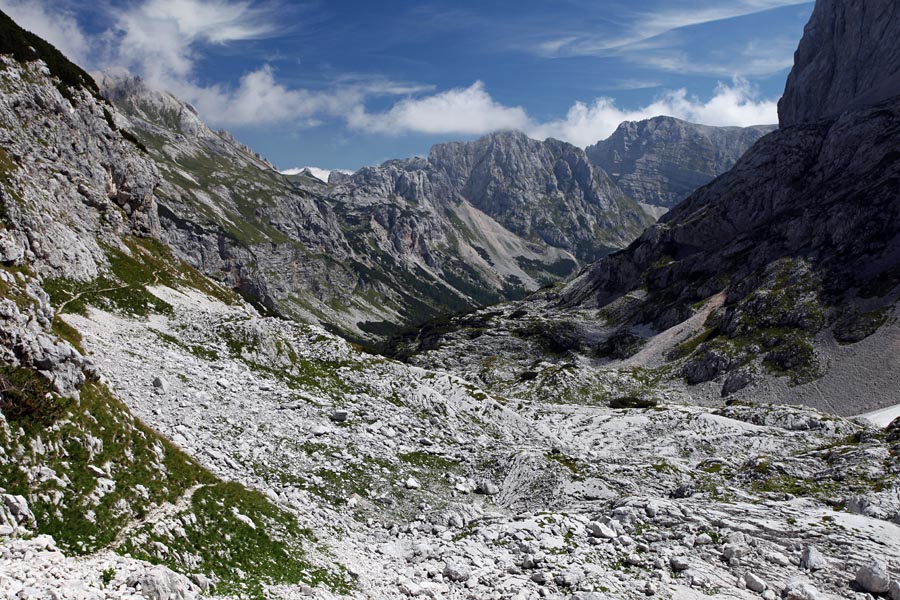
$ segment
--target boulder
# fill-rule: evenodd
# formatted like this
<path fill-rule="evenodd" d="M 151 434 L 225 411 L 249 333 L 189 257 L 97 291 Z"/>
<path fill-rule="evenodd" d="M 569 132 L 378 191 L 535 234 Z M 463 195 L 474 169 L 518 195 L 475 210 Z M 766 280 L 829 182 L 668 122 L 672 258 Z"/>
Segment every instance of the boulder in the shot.
<path fill-rule="evenodd" d="M 783 600 L 828 600 L 828 598 L 815 587 L 808 582 L 798 581 L 794 581 L 789 583 L 782 591 L 781 596 Z"/>
<path fill-rule="evenodd" d="M 590 522 L 587 527 L 589 533 L 592 537 L 611 540 L 617 538 L 617 533 L 611 528 L 603 523 L 595 522 Z"/>
<path fill-rule="evenodd" d="M 466 582 L 470 577 L 470 571 L 467 566 L 454 562 L 447 562 L 443 570 L 443 575 L 446 580 L 456 582 Z"/>
<path fill-rule="evenodd" d="M 801 557 L 800 564 L 801 568 L 811 571 L 821 570 L 827 568 L 827 563 L 824 557 L 815 546 L 808 546 L 804 548 Z"/>
<path fill-rule="evenodd" d="M 680 572 L 688 570 L 690 566 L 689 562 L 687 558 L 683 556 L 672 556 L 669 560 L 669 565 L 673 571 Z"/>
<path fill-rule="evenodd" d="M 494 495 L 498 494 L 500 490 L 498 486 L 492 482 L 488 480 L 479 480 L 477 484 L 475 489 L 476 493 L 484 495 Z"/>
<path fill-rule="evenodd" d="M 753 573 L 749 572 L 744 575 L 744 580 L 747 588 L 757 593 L 763 593 L 768 587 L 767 583 L 759 577 Z"/>
<path fill-rule="evenodd" d="M 134 588 L 139 588 L 141 594 L 149 600 L 192 600 L 196 598 L 196 594 L 189 580 L 165 567 L 159 566 L 140 574 L 134 575 L 128 579 L 127 585 Z"/>
<path fill-rule="evenodd" d="M 344 410 L 334 410 L 329 416 L 330 420 L 336 423 L 342 423 L 347 421 L 349 416 L 348 411 Z"/>
<path fill-rule="evenodd" d="M 855 578 L 855 582 L 860 589 L 866 592 L 877 594 L 883 594 L 888 592 L 891 584 L 889 571 L 883 562 L 876 560 L 864 565 L 858 570 Z"/>

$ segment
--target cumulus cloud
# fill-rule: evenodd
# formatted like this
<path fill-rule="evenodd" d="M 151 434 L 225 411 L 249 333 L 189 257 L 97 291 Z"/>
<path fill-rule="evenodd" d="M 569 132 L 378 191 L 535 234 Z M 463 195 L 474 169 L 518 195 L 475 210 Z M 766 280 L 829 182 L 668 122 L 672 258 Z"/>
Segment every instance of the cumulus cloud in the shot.
<path fill-rule="evenodd" d="M 365 99 L 367 94 L 363 89 L 352 87 L 320 91 L 289 88 L 277 81 L 273 69 L 266 64 L 260 69 L 244 74 L 235 88 L 223 85 L 200 86 L 189 80 L 171 78 L 163 87 L 177 96 L 190 100 L 198 109 L 205 119 L 222 126 L 258 125 L 293 122 L 300 125 L 315 125 L 321 116 L 346 114 Z"/>
<path fill-rule="evenodd" d="M 41 2 L 33 0 L 0 0 L 0 10 L 9 15 L 23 28 L 54 44 L 58 49 L 71 59 L 84 65 L 88 61 L 92 45 L 90 40 L 81 30 L 74 16 L 62 6 L 46 6 Z"/>
<path fill-rule="evenodd" d="M 324 169 L 316 167 L 298 167 L 281 171 L 282 174 L 287 175 L 297 175 L 307 170 L 312 173 L 312 175 L 322 181 L 327 182 L 329 177 L 332 172 L 337 172 L 345 174 L 352 174 L 353 171 L 341 169 Z"/>
<path fill-rule="evenodd" d="M 665 92 L 652 103 L 636 109 L 624 109 L 617 106 L 614 99 L 606 97 L 596 99 L 592 103 L 576 102 L 562 119 L 541 122 L 531 117 L 520 107 L 507 107 L 496 102 L 480 81 L 467 88 L 452 90 L 417 99 L 404 99 L 387 111 L 375 114 L 364 112 L 360 108 L 347 119 L 351 127 L 393 135 L 411 132 L 438 134 L 482 134 L 503 129 L 519 129 L 538 139 L 553 137 L 582 147 L 606 138 L 624 121 L 633 121 L 664 115 L 698 123 L 720 126 L 742 126 L 777 123 L 777 103 L 773 100 L 759 99 L 753 87 L 746 80 L 736 79 L 730 84 L 719 84 L 711 98 L 703 100 L 691 95 L 684 89 Z"/>
<path fill-rule="evenodd" d="M 529 135 L 540 139 L 551 137 L 564 140 L 583 147 L 608 138 L 623 121 L 636 121 L 662 115 L 675 117 L 692 122 L 717 126 L 745 126 L 777 123 L 777 101 L 759 99 L 749 82 L 737 79 L 730 85 L 720 83 L 709 100 L 704 101 L 690 95 L 683 89 L 667 92 L 646 107 L 630 110 L 619 109 L 612 98 L 599 98 L 589 105 L 579 101 L 571 107 L 564 119 L 534 125 L 528 128 Z"/>
<path fill-rule="evenodd" d="M 371 132 L 394 134 L 413 132 L 433 134 L 477 134 L 500 129 L 523 129 L 530 123 L 526 111 L 520 107 L 507 107 L 493 100 L 486 90 L 483 82 L 477 81 L 467 88 L 459 88 L 420 98 L 409 98 L 399 101 L 388 111 L 375 114 L 368 113 L 361 105 L 348 115 L 348 125 Z"/>

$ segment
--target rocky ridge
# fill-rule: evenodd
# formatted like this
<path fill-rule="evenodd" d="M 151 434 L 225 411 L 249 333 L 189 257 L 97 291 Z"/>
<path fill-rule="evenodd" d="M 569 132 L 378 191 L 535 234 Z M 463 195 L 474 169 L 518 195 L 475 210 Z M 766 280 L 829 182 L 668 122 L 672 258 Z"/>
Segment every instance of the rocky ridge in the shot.
<path fill-rule="evenodd" d="M 319 580 L 339 588 L 341 575 L 315 563 L 311 540 L 292 529 L 294 516 L 263 497 L 237 484 L 222 482 L 138 420 L 109 391 L 92 359 L 86 355 L 80 334 L 58 317 L 61 310 L 83 311 L 90 303 L 138 316 L 167 308 L 144 290 L 142 283 L 194 287 L 232 304 L 239 299 L 180 262 L 154 238 L 160 231 L 155 194 L 160 174 L 133 136 L 118 124 L 114 108 L 103 101 L 90 78 L 43 41 L 36 40 L 0 14 L 5 55 L 0 58 L 0 120 L 3 130 L 0 177 L 3 224 L 0 263 L 2 364 L 0 371 L 0 474 L 3 507 L 0 511 L 0 587 L 4 596 L 26 598 L 65 597 L 92 598 L 192 598 L 213 584 L 240 594 L 258 591 L 262 582 Z M 214 556 L 202 554 L 210 534 L 234 527 L 227 515 L 205 515 L 199 501 L 185 509 L 183 552 L 196 558 L 189 571 L 195 583 L 164 568 L 103 552 L 129 543 L 132 528 L 162 504 L 175 504 L 184 489 L 196 489 L 204 501 L 234 506 L 255 520 L 254 535 L 221 541 Z M 277 576 L 264 560 L 280 553 Z M 216 560 L 228 561 L 233 571 L 211 569 Z M 26 43 L 24 57 L 6 45 Z M 260 562 L 240 563 L 245 552 Z M 202 561 L 206 576 L 194 568 Z"/>
<path fill-rule="evenodd" d="M 732 168 L 737 161 L 758 139 L 774 130 L 775 126 L 740 127 L 713 127 L 695 124 L 669 117 L 657 117 L 649 120 L 622 123 L 608 139 L 587 148 L 586 152 L 592 163 L 603 169 L 624 192 L 658 217 L 679 203 L 696 190 Z"/>
<path fill-rule="evenodd" d="M 347 175 L 335 172 L 330 185 L 302 174 L 284 176 L 225 132 L 214 132 L 204 125 L 192 107 L 167 94 L 152 91 L 127 73 L 113 72 L 98 75 L 101 90 L 121 110 L 122 126 L 134 131 L 160 167 L 164 179 L 158 191 L 163 237 L 187 262 L 281 314 L 330 325 L 356 339 L 376 340 L 399 328 L 434 317 L 516 297 L 569 274 L 586 261 L 628 244 L 649 221 L 645 214 L 587 161 L 582 151 L 566 144 L 535 142 L 518 133 L 498 134 L 470 144 L 436 146 L 430 158 L 391 162 Z"/>

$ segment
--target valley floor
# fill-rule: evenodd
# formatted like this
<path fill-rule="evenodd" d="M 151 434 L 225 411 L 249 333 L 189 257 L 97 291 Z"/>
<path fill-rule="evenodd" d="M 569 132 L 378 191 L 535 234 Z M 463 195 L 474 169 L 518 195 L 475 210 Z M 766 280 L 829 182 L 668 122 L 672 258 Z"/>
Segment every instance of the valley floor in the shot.
<path fill-rule="evenodd" d="M 807 408 L 734 405 L 710 408 L 665 403 L 645 410 L 541 401 L 535 396 L 495 397 L 452 374 L 413 367 L 359 352 L 342 340 L 316 328 L 258 316 L 239 306 L 228 306 L 200 294 L 159 287 L 152 292 L 173 307 L 172 315 L 135 319 L 90 308 L 88 316 L 65 315 L 67 321 L 83 333 L 83 344 L 112 388 L 139 417 L 223 479 L 242 482 L 297 517 L 296 527 L 312 532 L 305 555 L 310 567 L 340 570 L 348 587 L 309 578 L 308 584 L 262 583 L 271 597 L 440 598 L 452 599 L 603 598 L 865 598 L 866 576 L 854 583 L 862 567 L 882 564 L 896 582 L 900 561 L 900 480 L 896 438 L 864 421 L 828 416 Z M 78 598 L 128 597 L 135 587 L 97 585 L 98 592 L 27 575 L 31 559 L 48 562 L 53 547 L 16 550 L 32 542 L 6 540 L 0 547 L 0 585 L 24 598 Z M 201 572 L 204 566 L 179 552 L 179 525 L 186 518 L 185 507 L 163 505 L 129 533 L 134 557 L 164 563 L 184 573 Z M 68 571 L 75 563 L 54 553 L 57 570 Z M 84 578 L 96 577 L 95 559 L 87 559 Z M 25 579 L 21 592 L 8 582 Z"/>

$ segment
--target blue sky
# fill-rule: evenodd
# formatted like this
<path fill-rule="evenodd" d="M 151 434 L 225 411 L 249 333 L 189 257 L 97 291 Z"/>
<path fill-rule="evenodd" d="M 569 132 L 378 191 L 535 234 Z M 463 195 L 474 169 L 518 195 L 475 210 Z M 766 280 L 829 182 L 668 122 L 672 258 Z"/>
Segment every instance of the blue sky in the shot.
<path fill-rule="evenodd" d="M 607 137 L 619 122 L 666 114 L 714 125 L 745 125 L 776 122 L 775 106 L 813 3 L 794 0 L 548 0 L 425 2 L 186 0 L 83 1 L 79 0 L 0 0 L 0 8 L 31 30 L 49 39 L 87 69 L 123 67 L 193 103 L 212 126 L 225 128 L 283 168 L 306 165 L 353 169 L 391 158 L 425 154 L 434 142 L 473 138 L 497 129 L 518 128 L 537 138 L 556 137 L 583 146 Z"/>

